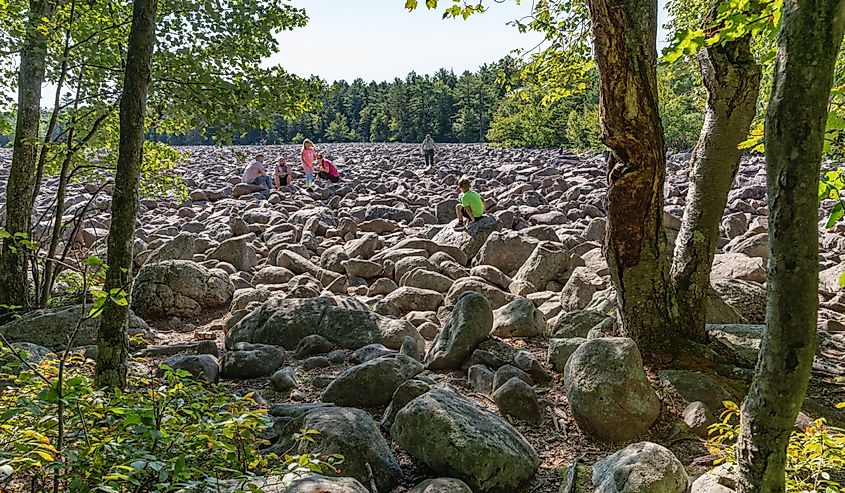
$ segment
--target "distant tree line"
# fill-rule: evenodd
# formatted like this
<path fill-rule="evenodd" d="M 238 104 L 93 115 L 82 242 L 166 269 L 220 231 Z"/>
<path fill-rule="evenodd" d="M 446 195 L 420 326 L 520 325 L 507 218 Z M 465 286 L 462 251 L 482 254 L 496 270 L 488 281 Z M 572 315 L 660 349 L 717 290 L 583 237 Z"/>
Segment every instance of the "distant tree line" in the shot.
<path fill-rule="evenodd" d="M 299 143 L 306 137 L 319 142 L 420 142 L 429 132 L 437 142 L 487 142 L 512 147 L 564 147 L 578 150 L 599 149 L 598 89 L 594 70 L 588 77 L 591 82 L 583 89 L 550 101 L 544 100 L 545 92 L 539 85 L 519 77 L 525 64 L 513 58 L 507 57 L 495 63 L 482 65 L 476 72 L 466 71 L 457 76 L 452 70 L 440 69 L 433 75 L 420 75 L 414 72 L 390 82 L 338 81 L 326 85 L 321 107 L 294 119 L 278 118 L 266 128 L 253 128 L 231 137 L 233 144 L 282 143 Z M 661 106 L 668 147 L 685 150 L 695 145 L 703 118 L 703 93 L 695 71 L 679 64 L 659 71 L 658 80 L 661 92 Z M 218 142 L 221 134 L 216 128 L 173 135 L 148 134 L 149 138 L 177 145 L 211 144 Z"/>
<path fill-rule="evenodd" d="M 524 76 L 525 62 L 506 56 L 497 62 L 457 75 L 451 70 L 441 69 L 430 75 L 420 75 L 414 72 L 390 82 L 367 82 L 360 78 L 351 81 L 322 82 L 322 96 L 313 109 L 295 118 L 264 117 L 261 127 L 232 121 L 228 123 L 214 122 L 204 128 L 179 128 L 174 133 L 172 125 L 148 128 L 146 140 L 176 145 L 301 143 L 305 137 L 320 142 L 420 142 L 429 132 L 437 142 L 466 143 L 486 142 L 509 147 L 563 147 L 579 151 L 600 149 L 597 75 L 593 69 L 589 71 L 582 86 L 561 97 L 549 98 L 547 88 Z M 705 97 L 698 73 L 691 64 L 678 63 L 658 70 L 661 114 L 667 146 L 676 150 L 689 149 L 695 145 L 703 121 Z M 11 135 L 0 127 L 0 146 L 9 145 Z M 64 130 L 60 121 L 54 132 L 58 134 Z M 50 115 L 45 111 L 42 118 L 46 122 Z"/>

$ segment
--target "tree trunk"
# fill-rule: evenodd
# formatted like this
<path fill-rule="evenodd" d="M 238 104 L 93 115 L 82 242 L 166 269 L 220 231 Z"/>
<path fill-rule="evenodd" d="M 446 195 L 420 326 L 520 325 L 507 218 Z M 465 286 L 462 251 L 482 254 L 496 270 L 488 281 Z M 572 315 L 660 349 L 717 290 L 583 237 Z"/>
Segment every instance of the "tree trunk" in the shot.
<path fill-rule="evenodd" d="M 150 80 L 151 64 L 155 38 L 157 0 L 134 0 L 133 17 L 128 46 L 124 83 L 120 104 L 120 129 L 118 163 L 112 200 L 112 217 L 108 239 L 107 273 L 104 290 L 108 293 L 118 290 L 130 291 L 136 218 L 138 209 L 140 172 L 142 164 L 147 92 Z M 98 332 L 98 352 L 96 368 L 96 376 L 98 387 L 125 388 L 127 373 L 127 345 L 128 306 L 119 304 L 110 299 L 105 302 Z"/>
<path fill-rule="evenodd" d="M 684 338 L 699 342 L 706 342 L 705 328 L 708 292 L 710 288 L 710 273 L 719 235 L 719 226 L 731 187 L 739 166 L 742 151 L 736 148 L 746 137 L 755 113 L 761 75 L 761 71 L 750 51 L 750 35 L 740 39 L 702 49 L 698 55 L 700 70 L 708 96 L 706 116 L 699 140 L 691 160 L 689 186 L 683 220 L 676 242 L 673 265 L 671 270 L 679 313 L 677 329 Z M 703 22 L 705 28 L 715 23 L 718 5 L 723 2 L 716 2 Z"/>
<path fill-rule="evenodd" d="M 677 311 L 670 283 L 665 234 L 662 225 L 663 201 L 663 186 L 666 170 L 663 131 L 659 115 L 656 79 L 656 32 L 657 0 L 588 0 L 599 76 L 602 141 L 612 151 L 608 161 L 607 228 L 604 249 L 618 301 L 623 333 L 636 341 L 644 355 L 660 351 L 664 346 Z"/>
<path fill-rule="evenodd" d="M 18 103 L 12 162 L 6 189 L 6 217 L 5 230 L 13 235 L 18 233 L 29 234 L 31 225 L 31 198 L 34 190 L 39 142 L 41 87 L 44 80 L 48 38 L 42 22 L 52 16 L 53 0 L 31 0 L 27 30 L 21 51 L 18 84 Z M 14 238 L 4 240 L 0 249 L 0 305 L 29 307 L 30 302 L 30 288 L 28 279 L 26 250 L 15 242 Z"/>
<path fill-rule="evenodd" d="M 828 103 L 836 57 L 842 39 L 845 22 L 845 0 L 785 0 L 773 90 L 767 113 L 765 135 L 768 184 L 769 224 L 769 245 L 767 329 L 762 341 L 754 379 L 741 411 L 741 428 L 737 451 L 740 493 L 784 491 L 786 447 L 806 390 L 816 346 L 818 298 L 818 182 Z"/>

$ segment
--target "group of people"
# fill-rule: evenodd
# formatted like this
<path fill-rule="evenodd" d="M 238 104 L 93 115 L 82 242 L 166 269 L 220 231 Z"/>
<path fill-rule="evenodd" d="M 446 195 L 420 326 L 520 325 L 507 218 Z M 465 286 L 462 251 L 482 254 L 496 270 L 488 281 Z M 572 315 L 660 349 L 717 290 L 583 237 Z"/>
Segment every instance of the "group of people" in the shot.
<path fill-rule="evenodd" d="M 291 167 L 284 156 L 279 156 L 274 169 L 273 178 L 268 174 L 265 168 L 266 157 L 262 154 L 258 154 L 247 165 L 243 172 L 242 181 L 247 184 L 261 186 L 266 190 L 277 189 L 291 185 L 293 178 Z M 315 168 L 317 172 L 315 176 L 332 183 L 340 182 L 341 175 L 336 166 L 321 153 L 310 139 L 304 139 L 300 154 L 301 162 L 305 176 L 305 185 L 308 190 L 314 187 Z"/>
<path fill-rule="evenodd" d="M 241 181 L 248 184 L 262 186 L 266 190 L 277 189 L 288 186 L 292 183 L 293 178 L 290 165 L 283 156 L 279 156 L 274 170 L 273 179 L 268 175 L 264 167 L 266 158 L 263 154 L 259 154 L 245 167 Z M 304 139 L 300 154 L 301 162 L 305 176 L 305 187 L 310 190 L 314 184 L 314 169 L 318 170 L 316 176 L 331 183 L 336 183 L 340 181 L 341 175 L 335 165 L 321 153 L 310 139 Z M 465 223 L 473 224 L 485 214 L 485 205 L 481 195 L 471 188 L 471 183 L 468 177 L 461 177 L 458 181 L 459 196 L 456 208 L 456 214 L 459 228 L 463 227 Z M 421 146 L 426 163 L 429 167 L 434 164 L 434 141 L 429 133 Z"/>

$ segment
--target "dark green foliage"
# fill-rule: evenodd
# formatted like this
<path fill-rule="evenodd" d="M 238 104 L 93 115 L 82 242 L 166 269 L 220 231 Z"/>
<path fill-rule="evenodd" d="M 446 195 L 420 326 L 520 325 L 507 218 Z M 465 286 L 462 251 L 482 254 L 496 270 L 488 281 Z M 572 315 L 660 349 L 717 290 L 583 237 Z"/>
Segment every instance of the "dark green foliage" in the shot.
<path fill-rule="evenodd" d="M 237 398 L 221 387 L 203 384 L 190 378 L 188 372 L 166 368 L 162 378 L 134 378 L 126 392 L 107 393 L 93 389 L 92 367 L 79 356 L 71 356 L 65 361 L 61 379 L 59 361 L 48 359 L 25 366 L 8 349 L 0 346 L 0 406 L 3 424 L 0 428 L 0 489 L 12 491 L 44 491 L 55 486 L 56 491 L 82 493 L 95 491 L 126 492 L 172 492 L 187 488 L 191 491 L 218 491 L 213 486 L 219 478 L 243 480 L 242 491 L 260 491 L 245 484 L 257 476 L 279 475 L 289 481 L 305 471 L 335 473 L 342 456 L 262 454 L 259 449 L 270 444 L 262 436 L 273 424 L 266 411 L 256 406 L 251 393 Z M 301 430 L 292 437 L 298 443 L 313 443 L 317 430 Z"/>

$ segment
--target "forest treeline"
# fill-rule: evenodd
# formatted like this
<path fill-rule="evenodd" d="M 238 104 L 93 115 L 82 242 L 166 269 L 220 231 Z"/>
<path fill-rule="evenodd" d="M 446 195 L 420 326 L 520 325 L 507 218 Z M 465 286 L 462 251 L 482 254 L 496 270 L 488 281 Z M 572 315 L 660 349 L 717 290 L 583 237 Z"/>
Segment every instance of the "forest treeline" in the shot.
<path fill-rule="evenodd" d="M 589 72 L 586 87 L 551 101 L 543 101 L 546 93 L 540 86 L 521 76 L 525 63 L 511 57 L 506 57 L 496 62 L 484 65 L 475 71 L 465 71 L 459 75 L 448 69 L 440 69 L 432 75 L 421 75 L 411 71 L 404 79 L 396 77 L 392 82 L 367 81 L 360 79 L 323 84 L 324 92 L 319 109 L 293 119 L 277 118 L 266 128 L 252 128 L 231 137 L 234 144 L 266 144 L 300 143 L 306 137 L 319 142 L 420 142 L 429 132 L 437 142 L 464 143 L 486 142 L 511 147 L 563 147 L 580 151 L 600 149 L 597 76 L 594 70 Z M 703 121 L 704 97 L 699 75 L 690 64 L 678 63 L 658 70 L 661 109 L 667 144 L 672 149 L 688 149 L 695 145 Z M 164 135 L 152 133 L 147 137 L 176 145 L 215 144 L 221 136 L 213 129 L 197 129 L 180 135 Z"/>

